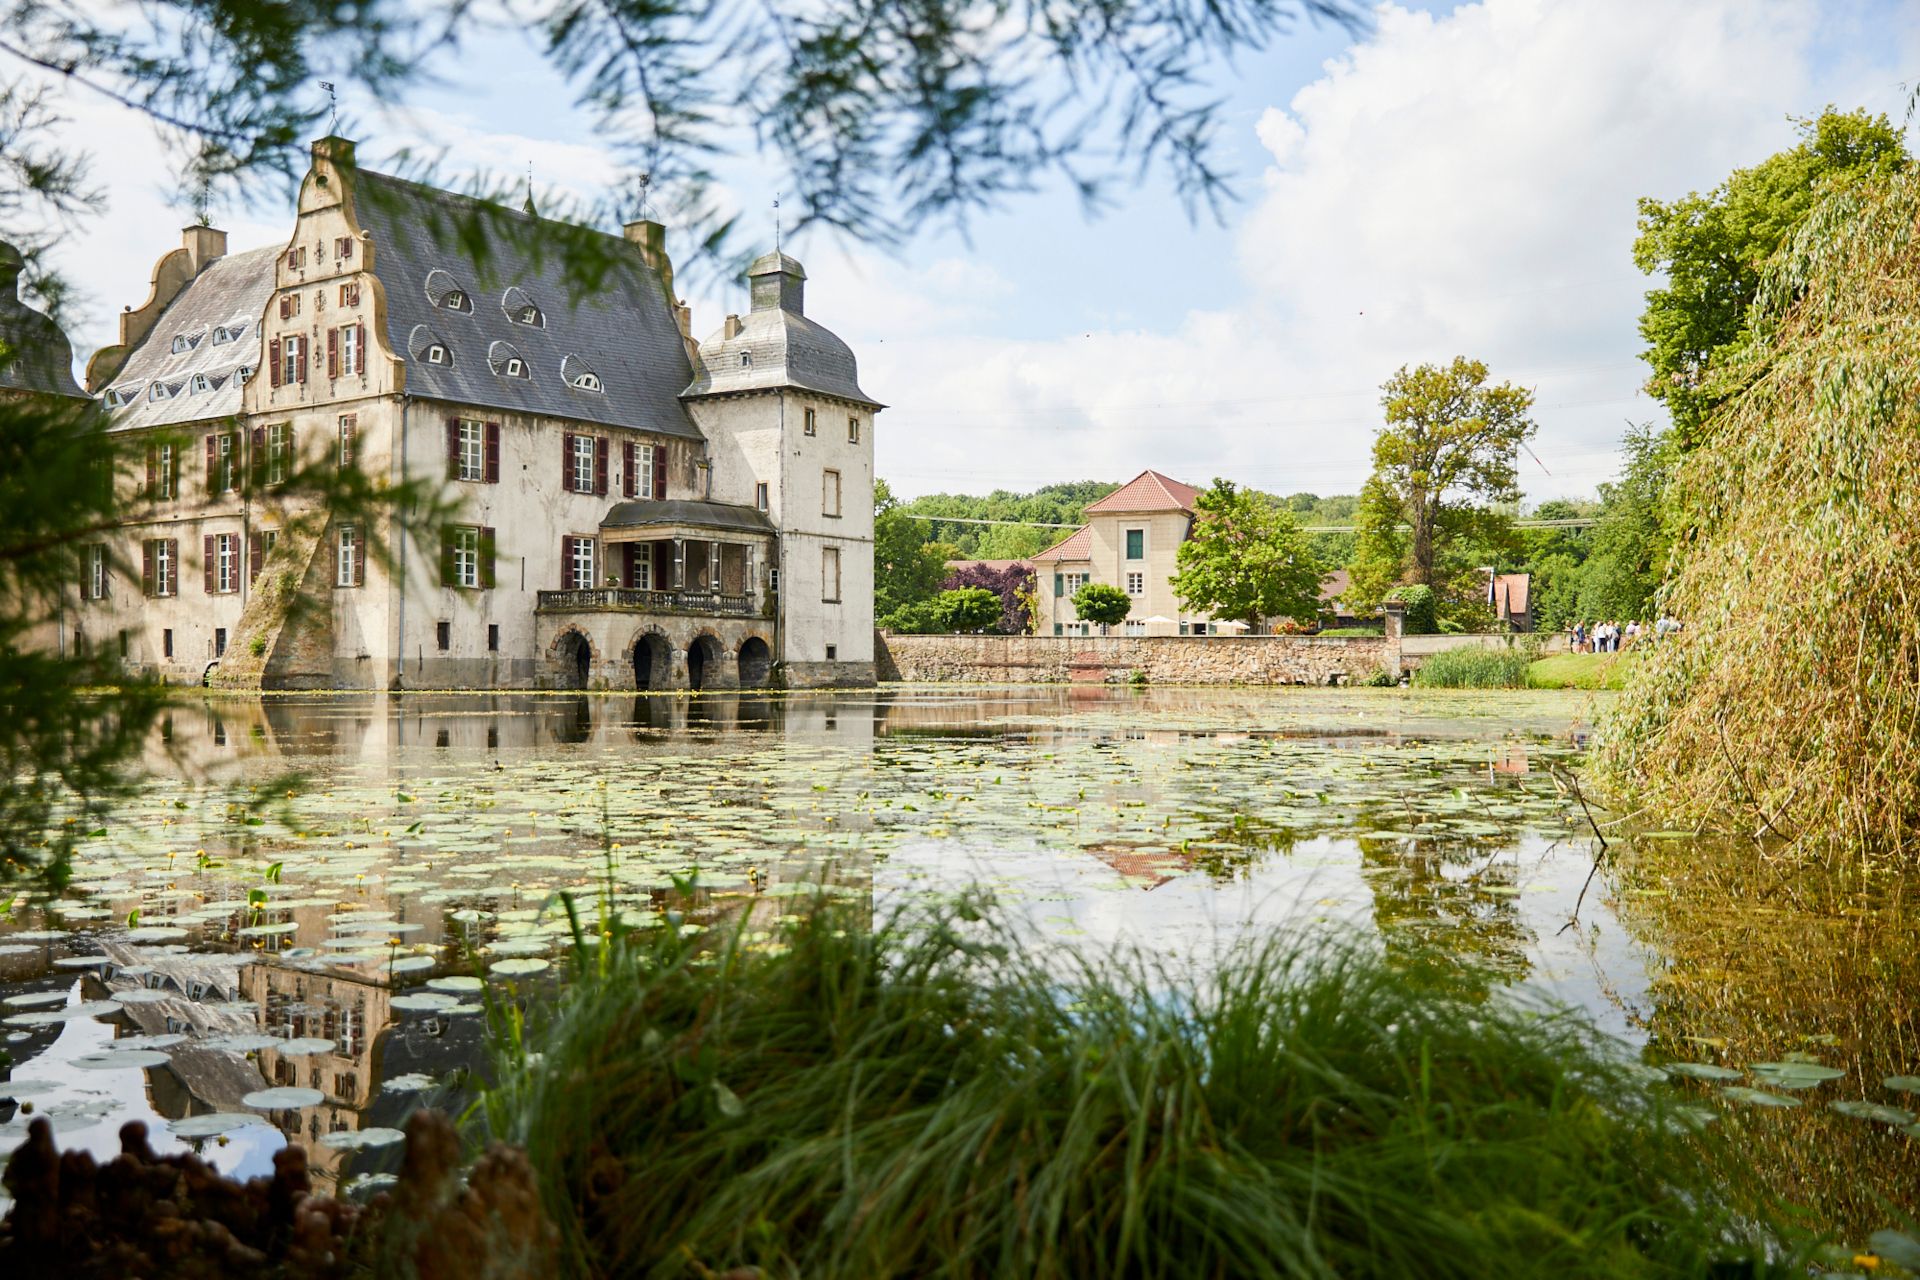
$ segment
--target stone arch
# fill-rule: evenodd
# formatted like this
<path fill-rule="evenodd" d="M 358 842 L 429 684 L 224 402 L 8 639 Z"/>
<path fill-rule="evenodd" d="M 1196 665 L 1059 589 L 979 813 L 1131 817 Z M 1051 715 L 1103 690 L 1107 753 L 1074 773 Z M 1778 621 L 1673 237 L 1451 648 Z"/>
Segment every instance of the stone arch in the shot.
<path fill-rule="evenodd" d="M 657 628 L 648 628 L 636 636 L 629 650 L 634 676 L 634 688 L 639 691 L 671 689 L 673 683 L 673 646 L 665 634 Z"/>
<path fill-rule="evenodd" d="M 550 646 L 548 657 L 549 671 L 553 679 L 553 687 L 561 689 L 584 689 L 588 687 L 594 654 L 591 641 L 581 629 L 571 626 L 562 630 Z"/>
<path fill-rule="evenodd" d="M 772 665 L 772 653 L 767 641 L 758 635 L 750 635 L 741 642 L 737 655 L 738 684 L 742 688 L 753 688 L 764 687 L 768 682 Z"/>
<path fill-rule="evenodd" d="M 690 640 L 687 649 L 687 663 L 689 688 L 696 691 L 706 688 L 723 687 L 720 681 L 726 649 L 711 632 L 702 632 Z"/>

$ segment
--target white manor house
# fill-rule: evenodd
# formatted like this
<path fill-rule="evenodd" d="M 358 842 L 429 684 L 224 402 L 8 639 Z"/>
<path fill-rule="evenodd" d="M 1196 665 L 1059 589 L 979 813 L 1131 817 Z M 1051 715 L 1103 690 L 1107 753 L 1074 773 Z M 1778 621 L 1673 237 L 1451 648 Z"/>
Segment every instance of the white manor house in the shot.
<path fill-rule="evenodd" d="M 570 276 L 563 242 L 584 233 L 520 212 L 356 168 L 352 143 L 332 136 L 315 143 L 288 243 L 229 255 L 223 231 L 195 226 L 156 265 L 149 297 L 120 316 L 120 343 L 92 356 L 86 390 L 104 398 L 134 467 L 118 479 L 125 521 L 95 553 L 61 620 L 60 644 L 120 645 L 131 667 L 175 680 L 269 688 L 711 688 L 872 684 L 874 400 L 861 388 L 850 348 L 804 313 L 805 271 L 789 256 L 768 253 L 749 268 L 750 309 L 698 344 L 675 290 L 661 224 L 643 219 L 595 242 L 612 264 L 586 289 Z M 371 477 L 441 483 L 459 511 L 434 546 L 395 523 L 294 522 L 298 501 L 276 493 L 295 462 L 362 469 Z"/>

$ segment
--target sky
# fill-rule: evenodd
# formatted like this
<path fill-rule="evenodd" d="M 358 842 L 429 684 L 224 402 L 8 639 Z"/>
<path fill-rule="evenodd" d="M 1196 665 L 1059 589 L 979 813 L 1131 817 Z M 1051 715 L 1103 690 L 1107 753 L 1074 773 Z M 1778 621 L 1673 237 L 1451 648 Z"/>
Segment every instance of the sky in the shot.
<path fill-rule="evenodd" d="M 1223 152 L 1239 192 L 1221 219 L 1193 218 L 1161 178 L 1121 188 L 1116 206 L 1091 218 L 1064 189 L 1012 197 L 961 231 L 937 226 L 888 251 L 822 232 L 784 241 L 809 271 L 807 312 L 853 345 L 865 390 L 889 406 L 876 423 L 877 472 L 901 495 L 1022 489 L 1075 479 L 1121 480 L 1149 467 L 1199 485 L 1219 475 L 1274 492 L 1354 493 L 1368 474 L 1381 382 L 1403 365 L 1467 355 L 1535 393 L 1538 432 L 1520 475 L 1529 501 L 1589 496 L 1616 471 L 1626 425 L 1664 419 L 1643 392 L 1636 322 L 1649 281 L 1630 262 L 1638 198 L 1700 191 L 1795 141 L 1790 117 L 1861 105 L 1901 120 L 1920 67 L 1920 21 L 1889 0 L 1487 0 L 1470 4 L 1382 4 L 1364 33 L 1310 25 L 1219 72 Z M 537 191 L 597 197 L 612 168 L 587 116 L 515 31 L 473 40 L 406 104 L 344 104 L 365 165 L 404 149 L 445 150 L 448 169 L 520 173 L 531 163 Z M 152 265 L 188 219 L 149 131 L 119 108 L 74 90 L 64 97 L 68 137 L 94 153 L 111 202 L 55 259 L 80 290 L 79 356 L 114 338 L 113 313 L 144 298 Z M 249 206 L 213 209 L 236 250 L 283 242 L 291 228 L 291 195 L 265 186 Z M 749 232 L 771 248 L 776 170 L 744 155 L 722 175 Z M 746 304 L 743 288 L 704 282 L 689 299 L 701 338 Z"/>

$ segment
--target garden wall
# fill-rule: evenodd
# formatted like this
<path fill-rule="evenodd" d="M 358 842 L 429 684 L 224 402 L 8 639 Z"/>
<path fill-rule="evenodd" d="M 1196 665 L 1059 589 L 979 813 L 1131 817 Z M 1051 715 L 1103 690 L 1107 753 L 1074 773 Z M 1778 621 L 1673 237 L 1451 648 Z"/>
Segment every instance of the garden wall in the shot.
<path fill-rule="evenodd" d="M 1138 677 L 1153 685 L 1321 685 L 1359 682 L 1382 670 L 1399 671 L 1399 642 L 1382 637 L 1332 638 L 1302 636 L 1194 637 L 1082 637 L 966 635 L 876 635 L 876 664 L 880 680 L 997 683 L 1125 683 Z"/>

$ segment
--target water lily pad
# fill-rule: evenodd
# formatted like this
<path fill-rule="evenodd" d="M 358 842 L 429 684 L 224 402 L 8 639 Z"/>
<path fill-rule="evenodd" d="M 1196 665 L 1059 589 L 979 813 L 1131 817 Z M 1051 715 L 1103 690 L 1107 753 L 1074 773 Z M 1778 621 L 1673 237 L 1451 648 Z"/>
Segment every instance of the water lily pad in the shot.
<path fill-rule="evenodd" d="M 112 957 L 103 954 L 61 957 L 53 961 L 54 967 L 64 969 L 80 969 L 100 967 L 112 963 Z"/>
<path fill-rule="evenodd" d="M 1920 1093 L 1920 1076 L 1912 1075 L 1897 1075 L 1886 1078 L 1883 1083 L 1887 1089 L 1904 1092 Z"/>
<path fill-rule="evenodd" d="M 458 1003 L 457 997 L 447 994 L 431 992 L 422 992 L 394 997 L 390 1002 L 391 1008 L 403 1012 L 437 1012 Z"/>
<path fill-rule="evenodd" d="M 15 994 L 5 997 L 4 1002 L 8 1007 L 29 1008 L 63 1004 L 70 998 L 70 992 L 62 990 Z"/>
<path fill-rule="evenodd" d="M 179 992 L 155 988 L 138 987 L 114 991 L 113 999 L 123 1005 L 132 1005 L 155 1004 L 171 999 L 182 998 Z"/>
<path fill-rule="evenodd" d="M 298 922 L 288 922 L 247 926 L 236 931 L 238 937 L 260 937 L 279 936 L 294 933 L 299 927 Z"/>
<path fill-rule="evenodd" d="M 1727 1086 L 1721 1090 L 1722 1094 L 1731 1100 L 1753 1106 L 1775 1108 L 1793 1108 L 1801 1106 L 1801 1100 L 1756 1089 L 1739 1086 Z"/>
<path fill-rule="evenodd" d="M 281 1055 L 289 1057 L 302 1057 L 331 1052 L 335 1049 L 335 1040 L 318 1037 L 301 1037 L 284 1040 L 276 1040 L 273 1046 Z"/>
<path fill-rule="evenodd" d="M 388 966 L 390 972 L 397 973 L 413 972 L 433 968 L 438 962 L 435 957 L 415 955 L 395 957 Z"/>
<path fill-rule="evenodd" d="M 105 1051 L 78 1056 L 70 1061 L 70 1065 L 77 1068 L 101 1070 L 144 1068 L 164 1066 L 170 1059 L 169 1054 L 156 1050 L 136 1049 L 120 1051 Z"/>
<path fill-rule="evenodd" d="M 200 1042 L 200 1047 L 217 1051 L 240 1053 L 253 1052 L 276 1046 L 282 1043 L 277 1037 L 256 1033 L 236 1033 L 212 1036 Z"/>
<path fill-rule="evenodd" d="M 173 1048 L 187 1041 L 187 1035 L 176 1033 L 162 1033 L 160 1034 L 140 1034 L 118 1038 L 110 1043 L 108 1049 L 115 1051 L 127 1051 L 144 1049 L 155 1050 Z"/>
<path fill-rule="evenodd" d="M 1880 1122 L 1898 1126 L 1904 1126 L 1915 1122 L 1915 1113 L 1888 1105 L 1858 1100 L 1836 1100 L 1829 1103 L 1829 1108 L 1848 1117 Z"/>
<path fill-rule="evenodd" d="M 1737 1070 L 1713 1064 L 1693 1062 L 1664 1063 L 1664 1069 L 1671 1074 L 1707 1081 L 1726 1081 L 1739 1079 L 1743 1073 Z"/>
<path fill-rule="evenodd" d="M 1771 1086 L 1793 1090 L 1809 1089 L 1823 1083 L 1843 1077 L 1846 1073 L 1839 1069 L 1821 1065 L 1816 1062 L 1791 1061 L 1749 1064 L 1749 1068 L 1756 1079 Z"/>
<path fill-rule="evenodd" d="M 498 976 L 507 977 L 528 975 L 546 970 L 550 967 L 550 961 L 536 957 L 523 957 L 497 961 L 490 965 L 489 972 Z"/>
<path fill-rule="evenodd" d="M 481 979 L 468 975 L 449 975 L 429 979 L 426 984 L 428 988 L 437 991 L 457 993 L 467 993 L 481 991 L 485 986 Z"/>
<path fill-rule="evenodd" d="M 432 1076 L 419 1073 L 411 1073 L 394 1077 L 382 1083 L 382 1091 L 403 1093 L 421 1092 L 434 1087 L 436 1082 Z"/>
<path fill-rule="evenodd" d="M 261 1117 L 250 1113 L 216 1112 L 182 1118 L 169 1123 L 168 1128 L 173 1135 L 181 1139 L 190 1140 L 212 1137 L 249 1126 L 263 1126 L 268 1123 Z"/>
<path fill-rule="evenodd" d="M 275 1087 L 246 1094 L 242 1099 L 243 1105 L 262 1110 L 300 1109 L 324 1102 L 324 1094 L 315 1089 L 300 1087 Z"/>
<path fill-rule="evenodd" d="M 189 936 L 187 929 L 171 926 L 153 925 L 136 927 L 126 931 L 125 935 L 129 940 L 140 943 L 176 940 Z"/>
<path fill-rule="evenodd" d="M 359 1130 L 344 1130 L 323 1135 L 317 1140 L 321 1146 L 339 1150 L 357 1150 L 385 1146 L 404 1141 L 405 1135 L 401 1130 L 381 1127 L 372 1127 Z"/>

